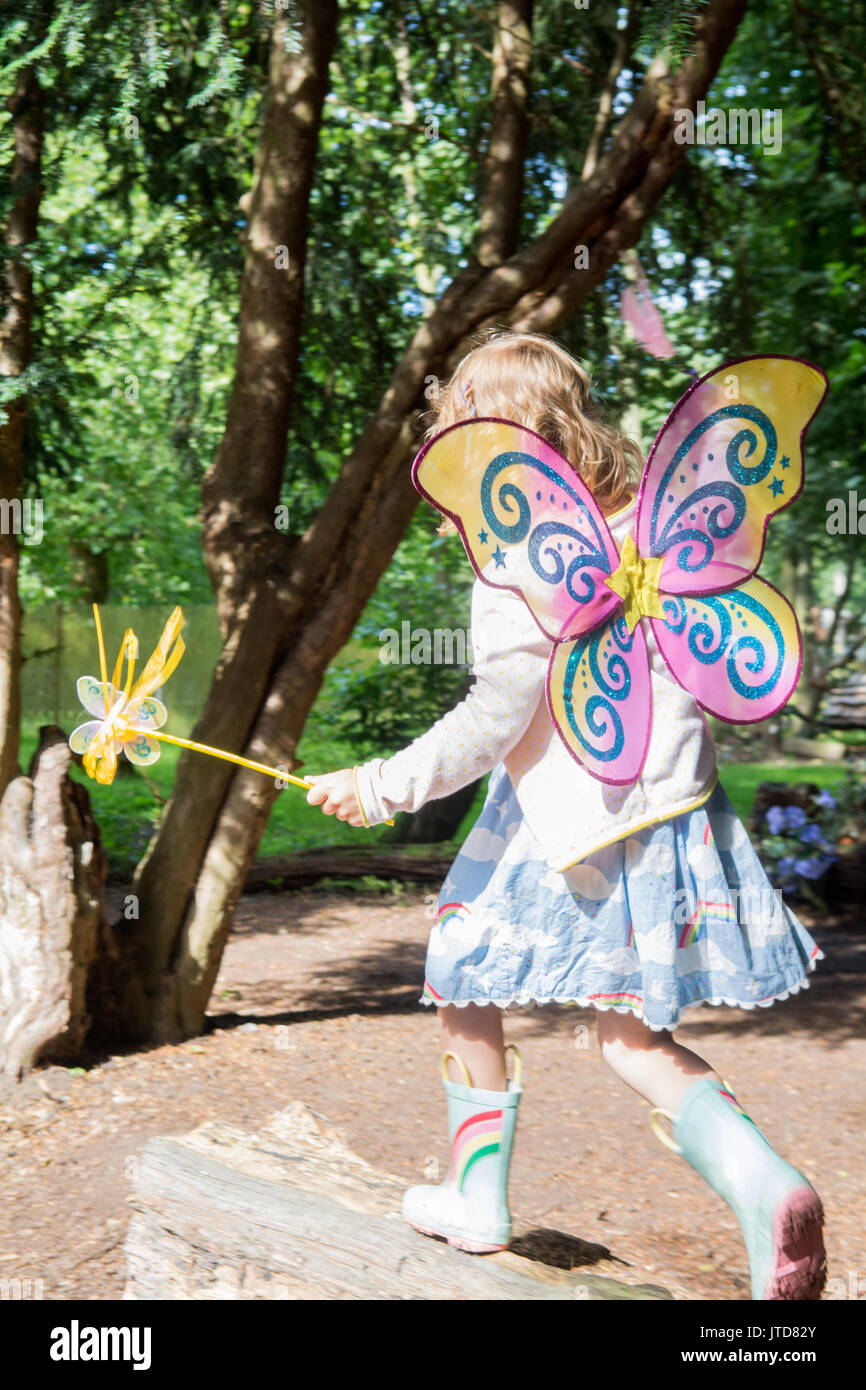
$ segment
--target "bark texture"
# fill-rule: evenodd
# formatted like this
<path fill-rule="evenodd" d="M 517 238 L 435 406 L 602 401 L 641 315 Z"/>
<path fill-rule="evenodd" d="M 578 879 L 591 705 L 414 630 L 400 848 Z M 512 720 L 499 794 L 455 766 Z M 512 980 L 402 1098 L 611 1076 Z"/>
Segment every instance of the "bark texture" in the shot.
<path fill-rule="evenodd" d="M 27 259 L 27 248 L 36 235 L 41 194 L 41 167 L 44 123 L 43 98 L 34 67 L 21 69 L 7 107 L 12 116 L 14 149 L 10 190 L 12 202 L 5 233 L 4 311 L 0 329 L 0 377 L 20 377 L 30 363 L 33 308 L 32 272 Z M 0 636 L 0 798 L 19 769 L 20 681 L 21 652 L 20 641 L 21 612 L 18 594 L 19 544 L 16 532 L 16 507 L 20 507 L 23 470 L 27 396 L 21 395 L 6 407 L 6 419 L 0 425 Z"/>

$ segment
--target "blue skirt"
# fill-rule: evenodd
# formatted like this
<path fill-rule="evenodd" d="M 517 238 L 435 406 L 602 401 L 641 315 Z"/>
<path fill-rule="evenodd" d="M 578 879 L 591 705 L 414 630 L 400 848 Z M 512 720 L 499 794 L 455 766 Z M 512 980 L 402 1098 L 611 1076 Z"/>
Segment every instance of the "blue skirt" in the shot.
<path fill-rule="evenodd" d="M 720 782 L 700 807 L 625 836 L 563 872 L 548 867 L 542 847 L 525 822 L 503 765 L 492 771 L 483 810 L 449 872 L 439 896 L 437 918 L 429 939 L 422 1002 L 439 1006 L 495 1003 L 501 1008 L 556 1002 L 632 1013 L 655 1031 L 675 1028 L 685 1007 L 702 1003 L 749 1008 L 768 1005 L 802 988 L 822 953 L 801 922 L 773 888 Z"/>

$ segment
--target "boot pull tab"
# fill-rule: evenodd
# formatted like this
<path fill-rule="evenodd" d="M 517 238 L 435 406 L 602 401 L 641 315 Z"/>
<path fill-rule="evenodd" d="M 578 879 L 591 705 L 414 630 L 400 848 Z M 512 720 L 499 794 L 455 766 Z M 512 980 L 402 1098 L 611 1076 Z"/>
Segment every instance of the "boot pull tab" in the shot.
<path fill-rule="evenodd" d="M 665 1131 L 656 1117 L 660 1115 L 666 1117 L 674 1126 L 674 1116 L 668 1111 L 660 1107 L 655 1107 L 650 1111 L 649 1122 L 657 1138 L 672 1151 L 678 1154 L 682 1154 L 683 1150 Z M 723 1078 L 722 1085 L 725 1090 L 732 1093 L 731 1088 Z"/>
<path fill-rule="evenodd" d="M 522 1060 L 516 1044 L 506 1044 L 504 1051 L 512 1051 L 514 1055 L 513 1073 L 510 1084 L 511 1089 L 517 1090 L 521 1088 L 522 1070 Z"/>
<path fill-rule="evenodd" d="M 458 1067 L 462 1070 L 465 1086 L 472 1089 L 472 1081 L 466 1064 L 460 1056 L 451 1050 L 443 1052 L 441 1063 L 443 1079 L 447 1083 L 451 1084 L 448 1072 L 448 1059 L 451 1058 L 457 1063 Z"/>
<path fill-rule="evenodd" d="M 661 1115 L 667 1118 L 673 1126 L 674 1117 L 669 1111 L 660 1107 L 654 1107 L 649 1113 L 649 1123 L 659 1141 L 676 1154 L 682 1154 L 682 1149 L 666 1132 L 656 1117 Z"/>
<path fill-rule="evenodd" d="M 454 1051 L 448 1050 L 443 1053 L 441 1063 L 444 1082 L 450 1082 L 448 1071 L 448 1058 L 453 1059 L 461 1070 L 463 1075 L 464 1084 L 471 1089 L 472 1085 L 470 1074 L 463 1059 Z M 510 1043 L 504 1048 L 505 1052 L 512 1051 L 514 1055 L 513 1075 L 510 1082 L 511 1089 L 516 1090 L 520 1089 L 522 1076 L 522 1060 L 516 1045 Z"/>

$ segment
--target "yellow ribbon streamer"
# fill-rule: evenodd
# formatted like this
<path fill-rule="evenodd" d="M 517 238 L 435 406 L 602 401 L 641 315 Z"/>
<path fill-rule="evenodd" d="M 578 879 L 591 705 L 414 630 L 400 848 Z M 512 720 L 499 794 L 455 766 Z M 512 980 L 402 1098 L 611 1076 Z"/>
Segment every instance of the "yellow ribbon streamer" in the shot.
<path fill-rule="evenodd" d="M 144 698 L 167 681 L 176 668 L 185 650 L 185 645 L 179 633 L 185 622 L 181 608 L 177 606 L 169 617 L 157 646 L 131 691 L 130 699 Z M 126 636 L 132 637 L 137 652 L 137 642 L 130 629 Z"/>

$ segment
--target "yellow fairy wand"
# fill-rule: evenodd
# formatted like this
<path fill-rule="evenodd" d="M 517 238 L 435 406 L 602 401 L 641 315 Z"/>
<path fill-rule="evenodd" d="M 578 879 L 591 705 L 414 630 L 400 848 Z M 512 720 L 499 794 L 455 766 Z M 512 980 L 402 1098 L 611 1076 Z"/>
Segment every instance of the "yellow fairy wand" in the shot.
<path fill-rule="evenodd" d="M 112 784 L 117 768 L 117 758 L 120 751 L 136 766 L 150 766 L 160 757 L 160 741 L 219 758 L 307 789 L 314 785 L 282 770 L 200 743 L 168 734 L 161 730 L 169 714 L 164 703 L 151 693 L 166 683 L 186 649 L 180 631 L 184 624 L 181 607 L 174 608 L 156 647 L 134 685 L 133 678 L 139 645 L 133 629 L 126 629 L 110 682 L 108 678 L 102 626 L 98 606 L 93 604 L 98 644 L 100 679 L 90 676 L 79 677 L 76 687 L 79 699 L 87 712 L 95 717 L 76 728 L 68 740 L 72 751 L 83 756 L 84 767 L 89 777 L 104 785 Z M 120 687 L 125 657 L 127 666 L 124 684 Z"/>

